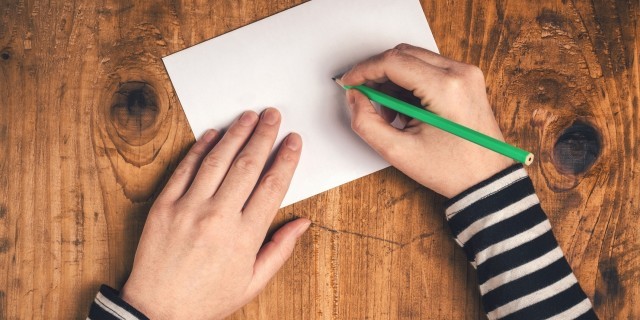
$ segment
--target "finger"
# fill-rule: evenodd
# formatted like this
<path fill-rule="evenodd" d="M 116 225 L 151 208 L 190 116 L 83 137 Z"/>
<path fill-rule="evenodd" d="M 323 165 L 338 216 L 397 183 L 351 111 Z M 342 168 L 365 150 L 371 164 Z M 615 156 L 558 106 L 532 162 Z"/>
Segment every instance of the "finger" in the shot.
<path fill-rule="evenodd" d="M 438 54 L 427 49 L 421 48 L 409 44 L 403 43 L 396 46 L 395 48 L 399 50 L 403 53 L 413 56 L 432 65 L 445 69 L 448 69 L 461 63 L 456 61 L 446 58 Z"/>
<path fill-rule="evenodd" d="M 428 104 L 430 99 L 429 92 L 439 92 L 442 85 L 442 80 L 447 74 L 446 70 L 435 66 L 410 55 L 403 53 L 397 49 L 392 49 L 368 59 L 356 65 L 341 78 L 342 82 L 346 85 L 358 85 L 370 81 L 374 81 L 382 79 L 387 79 L 403 88 L 412 92 L 415 96 L 420 98 L 423 105 Z"/>
<path fill-rule="evenodd" d="M 174 201 L 183 196 L 190 186 L 202 160 L 215 144 L 216 139 L 218 136 L 218 132 L 213 129 L 209 129 L 204 134 L 190 149 L 187 154 L 178 165 L 171 177 L 158 197 L 158 201 Z"/>
<path fill-rule="evenodd" d="M 271 151 L 278 133 L 281 117 L 277 109 L 273 108 L 268 108 L 263 112 L 259 122 L 254 132 L 244 148 L 238 155 L 231 166 L 219 189 L 213 197 L 213 201 L 222 207 L 227 208 L 229 212 L 240 212 L 256 185 Z"/>
<path fill-rule="evenodd" d="M 384 158 L 388 161 L 394 156 L 396 151 L 401 143 L 406 137 L 403 132 L 393 127 L 380 115 L 375 110 L 372 104 L 367 97 L 357 90 L 352 89 L 347 91 L 347 95 L 351 111 L 351 125 L 353 130 L 369 145 Z"/>
<path fill-rule="evenodd" d="M 420 100 L 416 97 L 409 91 L 397 85 L 392 82 L 387 82 L 371 87 L 383 93 L 387 94 L 416 106 L 420 106 Z M 406 116 L 402 115 L 395 111 L 386 107 L 381 106 L 378 111 L 378 106 L 374 104 L 377 110 L 385 120 L 389 123 L 396 121 L 401 121 L 406 119 Z M 401 122 L 406 124 L 406 121 Z"/>
<path fill-rule="evenodd" d="M 243 213 L 243 220 L 247 223 L 251 224 L 255 226 L 255 232 L 259 237 L 263 237 L 277 212 L 288 189 L 295 170 L 299 161 L 302 147 L 302 139 L 298 134 L 292 133 L 285 138 L 275 157 L 274 162 L 262 178 L 247 203 Z"/>
<path fill-rule="evenodd" d="M 376 112 L 378 112 L 386 122 L 390 123 L 397 117 L 397 112 L 382 105 L 378 103 L 372 103 Z M 365 85 L 369 87 L 379 91 L 383 93 L 397 97 L 394 93 L 389 90 L 391 82 L 387 82 L 379 84 L 372 81 L 368 81 Z"/>
<path fill-rule="evenodd" d="M 304 218 L 300 218 L 286 224 L 277 231 L 269 242 L 262 246 L 258 253 L 255 261 L 253 278 L 248 290 L 250 296 L 255 296 L 264 288 L 271 279 L 290 257 L 295 247 L 296 240 L 307 230 L 311 222 L 310 220 Z"/>
<path fill-rule="evenodd" d="M 383 106 L 380 107 L 380 112 L 379 112 L 381 116 L 387 123 L 391 123 L 395 120 L 398 115 L 398 112 Z"/>
<path fill-rule="evenodd" d="M 407 128 L 410 121 L 413 120 L 413 119 L 408 116 L 399 113 L 398 115 L 398 119 L 399 127 L 402 128 L 406 129 Z M 420 123 L 422 123 L 421 121 Z"/>
<path fill-rule="evenodd" d="M 234 159 L 251 134 L 255 127 L 258 117 L 256 113 L 251 111 L 247 111 L 242 114 L 230 127 L 213 149 L 205 156 L 192 184 L 186 194 L 186 197 L 193 198 L 203 199 L 211 197 L 219 187 Z"/>
<path fill-rule="evenodd" d="M 420 107 L 420 99 L 414 96 L 412 92 L 405 89 L 392 82 L 386 82 L 386 83 L 378 85 L 376 89 L 384 93 L 392 96 L 409 103 Z"/>

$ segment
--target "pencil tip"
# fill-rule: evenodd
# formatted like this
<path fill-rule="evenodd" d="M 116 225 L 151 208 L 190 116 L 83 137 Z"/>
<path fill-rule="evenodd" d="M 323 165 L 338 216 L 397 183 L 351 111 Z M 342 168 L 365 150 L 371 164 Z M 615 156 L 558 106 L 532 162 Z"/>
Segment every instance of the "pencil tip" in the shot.
<path fill-rule="evenodd" d="M 330 78 L 334 81 L 336 80 L 336 77 L 334 77 Z"/>

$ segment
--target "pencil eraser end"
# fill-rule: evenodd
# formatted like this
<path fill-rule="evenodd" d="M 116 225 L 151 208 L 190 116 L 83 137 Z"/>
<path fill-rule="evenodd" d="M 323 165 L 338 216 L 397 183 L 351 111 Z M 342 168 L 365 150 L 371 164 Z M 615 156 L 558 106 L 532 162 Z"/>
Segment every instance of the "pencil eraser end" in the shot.
<path fill-rule="evenodd" d="M 528 153 L 530 154 L 526 157 L 525 162 L 524 164 L 528 166 L 529 165 L 533 162 L 534 158 L 534 155 L 532 153 Z"/>

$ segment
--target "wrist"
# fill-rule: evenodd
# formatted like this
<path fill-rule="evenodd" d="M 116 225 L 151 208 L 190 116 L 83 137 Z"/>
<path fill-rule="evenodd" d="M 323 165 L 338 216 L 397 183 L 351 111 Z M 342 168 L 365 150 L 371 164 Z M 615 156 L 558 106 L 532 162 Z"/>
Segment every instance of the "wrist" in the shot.
<path fill-rule="evenodd" d="M 448 198 L 452 198 L 495 176 L 496 175 L 501 172 L 516 165 L 517 163 L 511 159 L 495 153 L 495 156 L 488 159 L 482 159 L 466 167 L 466 169 L 455 177 L 455 183 L 451 183 L 451 187 L 445 196 Z"/>
<path fill-rule="evenodd" d="M 125 284 L 119 294 L 120 299 L 124 301 L 133 307 L 146 315 L 151 319 L 171 319 L 172 317 L 164 311 L 162 309 L 163 304 L 159 301 L 154 301 L 153 297 L 147 294 L 140 292 L 126 283 Z"/>

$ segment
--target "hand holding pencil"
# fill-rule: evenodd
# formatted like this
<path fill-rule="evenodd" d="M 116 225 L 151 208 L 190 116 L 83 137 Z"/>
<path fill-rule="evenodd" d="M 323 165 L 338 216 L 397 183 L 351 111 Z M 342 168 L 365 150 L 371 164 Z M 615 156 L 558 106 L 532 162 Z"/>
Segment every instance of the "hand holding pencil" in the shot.
<path fill-rule="evenodd" d="M 347 91 L 348 104 L 351 109 L 353 130 L 375 150 L 391 164 L 421 184 L 447 197 L 451 197 L 515 163 L 511 159 L 417 120 L 413 118 L 402 130 L 392 127 L 388 122 L 394 118 L 387 109 L 379 115 L 368 98 L 354 88 Z M 412 93 L 426 109 L 452 121 L 500 141 L 504 140 L 487 99 L 483 74 L 477 67 L 448 59 L 430 51 L 402 43 L 395 48 L 370 58 L 356 65 L 341 78 L 341 82 L 347 86 L 366 84 L 370 86 L 383 85 L 390 82 Z"/>

